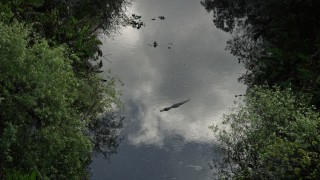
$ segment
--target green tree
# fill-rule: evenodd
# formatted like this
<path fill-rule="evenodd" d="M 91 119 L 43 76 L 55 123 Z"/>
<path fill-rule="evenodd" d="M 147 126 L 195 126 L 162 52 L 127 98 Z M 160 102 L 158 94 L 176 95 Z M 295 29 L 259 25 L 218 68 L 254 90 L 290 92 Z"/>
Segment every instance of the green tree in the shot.
<path fill-rule="evenodd" d="M 101 32 L 108 33 L 114 29 L 126 18 L 122 9 L 127 4 L 126 0 L 90 0 L 79 1 L 69 0 L 63 1 L 57 0 L 53 1 L 45 0 L 0 1 L 0 31 L 1 35 L 0 44 L 0 107 L 1 111 L 0 120 L 0 177 L 13 171 L 18 176 L 23 177 L 35 173 L 42 178 L 66 179 L 83 177 L 87 175 L 86 167 L 90 162 L 92 149 L 108 157 L 115 152 L 118 145 L 117 133 L 122 126 L 122 117 L 118 120 L 112 115 L 113 107 L 121 104 L 118 97 L 119 93 L 115 87 L 116 79 L 109 76 L 102 78 L 101 72 L 102 62 L 95 62 L 102 54 L 99 48 L 101 42 L 98 37 Z M 29 28 L 24 27 L 15 21 L 21 22 Z"/>
<path fill-rule="evenodd" d="M 218 174 L 222 178 L 247 179 L 320 179 L 320 128 L 319 113 L 315 111 L 315 107 L 309 105 L 310 98 L 302 95 L 296 95 L 289 89 L 281 90 L 278 88 L 267 89 L 269 88 L 254 87 L 248 93 L 243 102 L 229 114 L 224 116 L 222 126 L 214 126 L 210 127 L 217 133 L 217 141 L 218 149 L 223 155 L 221 158 L 214 161 L 218 168 Z"/>
<path fill-rule="evenodd" d="M 230 50 L 233 55 L 237 56 L 240 62 L 244 63 L 247 71 L 240 79 L 247 85 L 251 87 L 255 85 L 267 85 L 270 87 L 274 85 L 286 86 L 290 83 L 294 91 L 301 91 L 312 95 L 312 103 L 320 108 L 320 84 L 319 73 L 320 66 L 319 62 L 320 54 L 319 44 L 320 36 L 320 13 L 317 12 L 320 5 L 320 1 L 314 0 L 307 0 L 303 1 L 299 0 L 270 0 L 266 1 L 262 0 L 206 0 L 202 3 L 208 11 L 214 10 L 214 22 L 217 27 L 228 32 L 233 32 L 234 37 L 228 41 L 227 49 Z"/>
<path fill-rule="evenodd" d="M 97 35 L 101 32 L 108 34 L 109 32 L 117 28 L 126 17 L 123 10 L 128 3 L 127 0 L 44 0 L 18 0 L 14 1 L 8 1 L 0 3 L 0 8 L 6 10 L 6 19 L 15 20 L 30 24 L 36 33 L 47 40 L 50 46 L 65 44 L 69 47 L 69 51 L 72 51 L 71 54 L 75 54 L 79 57 L 79 61 L 74 61 L 73 64 L 74 69 L 78 76 L 84 76 L 88 73 L 96 72 L 98 68 L 91 63 L 92 60 L 96 60 L 102 55 L 102 51 L 99 48 L 101 42 Z"/>
<path fill-rule="evenodd" d="M 77 100 L 86 104 L 86 99 L 78 96 L 84 90 L 82 84 L 86 83 L 75 77 L 71 64 L 71 61 L 67 58 L 65 48 L 61 47 L 54 48 L 50 48 L 45 40 L 40 39 L 36 40 L 33 37 L 31 46 L 31 39 L 27 37 L 30 33 L 29 29 L 20 24 L 7 25 L 0 23 L 0 95 L 2 99 L 0 103 L 0 133 L 1 137 L 0 142 L 0 174 L 13 170 L 19 171 L 27 173 L 36 172 L 43 178 L 47 177 L 57 179 L 81 178 L 87 175 L 86 166 L 91 154 L 92 148 L 92 144 L 90 139 L 86 133 L 88 120 L 74 104 Z"/>
<path fill-rule="evenodd" d="M 121 127 L 121 123 L 117 126 L 108 126 L 108 130 L 96 132 L 93 128 L 100 128 L 96 125 L 104 123 L 96 123 L 101 121 L 101 114 L 110 114 L 112 104 L 121 105 L 118 97 L 119 93 L 115 88 L 115 83 L 118 81 L 110 76 L 101 75 L 100 68 L 104 65 L 99 57 L 103 55 L 99 47 L 102 43 L 98 37 L 101 33 L 107 34 L 117 28 L 126 17 L 123 11 L 124 7 L 129 4 L 127 0 L 83 0 L 79 1 L 69 0 L 65 1 L 37 0 L 19 0 L 15 1 L 4 1 L 0 3 L 0 8 L 6 10 L 1 14 L 5 14 L 6 22 L 19 21 L 30 25 L 33 31 L 29 35 L 31 45 L 34 38 L 38 36 L 46 39 L 50 47 L 60 46 L 62 45 L 67 48 L 66 53 L 71 64 L 76 77 L 81 81 L 77 83 L 79 91 L 73 107 L 80 111 L 83 118 L 88 120 L 93 124 L 89 126 L 90 131 L 95 131 L 95 135 L 99 136 L 116 137 L 116 134 L 98 134 L 104 132 L 113 132 Z M 94 140 L 96 145 L 109 146 L 114 151 L 114 145 L 107 144 Z M 107 142 L 115 141 L 115 139 L 107 138 Z M 110 118 L 106 123 L 111 123 Z M 93 137 L 91 139 L 102 139 Z"/>

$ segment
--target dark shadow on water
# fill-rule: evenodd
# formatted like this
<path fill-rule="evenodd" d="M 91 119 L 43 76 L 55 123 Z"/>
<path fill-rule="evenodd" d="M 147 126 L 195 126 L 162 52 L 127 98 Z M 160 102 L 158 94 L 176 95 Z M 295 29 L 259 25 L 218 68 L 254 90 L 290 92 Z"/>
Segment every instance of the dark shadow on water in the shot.
<path fill-rule="evenodd" d="M 93 150 L 95 154 L 99 154 L 104 156 L 105 159 L 109 159 L 111 155 L 117 152 L 117 149 L 119 145 L 123 138 L 119 136 L 120 133 L 123 127 L 123 122 L 125 118 L 126 117 L 116 114 L 118 113 L 113 112 L 112 113 L 108 113 L 104 115 L 100 118 L 95 120 L 89 125 L 90 134 L 94 145 Z"/>

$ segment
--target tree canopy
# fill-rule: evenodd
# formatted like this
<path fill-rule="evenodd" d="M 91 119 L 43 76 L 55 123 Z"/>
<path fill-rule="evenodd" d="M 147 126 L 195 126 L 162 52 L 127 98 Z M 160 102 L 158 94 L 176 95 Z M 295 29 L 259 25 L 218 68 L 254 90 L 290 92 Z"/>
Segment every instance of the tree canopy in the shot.
<path fill-rule="evenodd" d="M 118 133 L 122 126 L 122 118 L 118 119 L 113 115 L 114 107 L 120 107 L 119 93 L 115 86 L 117 80 L 106 74 L 102 75 L 100 69 L 103 65 L 100 58 L 102 54 L 100 47 L 99 33 L 110 33 L 125 16 L 122 11 L 128 1 L 122 0 L 88 0 L 80 1 L 18 0 L 16 1 L 0 1 L 0 110 L 0 178 L 27 179 L 27 178 L 78 179 L 89 177 L 88 167 L 93 151 L 104 154 L 106 158 L 115 153 L 119 142 Z"/>
<path fill-rule="evenodd" d="M 63 47 L 54 48 L 50 48 L 45 40 L 40 39 L 34 42 L 32 47 L 28 46 L 30 39 L 27 37 L 30 31 L 19 24 L 14 24 L 10 26 L 0 23 L 0 48 L 1 46 L 0 65 L 1 70 L 0 79 L 0 84 L 1 88 L 0 93 L 2 100 L 0 104 L 1 113 L 0 117 L 1 121 L 1 149 L 0 153 L 2 170 L 14 169 L 29 172 L 35 171 L 44 177 L 59 179 L 69 177 L 81 177 L 85 175 L 83 165 L 89 160 L 88 156 L 91 152 L 92 146 L 89 138 L 84 134 L 83 130 L 86 126 L 87 122 L 81 116 L 81 112 L 73 105 L 78 97 L 80 89 L 78 89 L 83 82 L 76 78 L 72 70 L 71 61 L 67 58 Z"/>
<path fill-rule="evenodd" d="M 270 89 L 271 88 L 254 87 L 246 95 L 243 102 L 239 105 L 229 114 L 224 116 L 223 121 L 223 125 L 210 127 L 217 133 L 219 151 L 224 155 L 219 159 L 215 159 L 214 162 L 219 171 L 216 173 L 222 178 L 247 179 L 316 179 L 320 177 L 320 127 L 319 114 L 314 107 L 309 105 L 310 97 L 294 95 L 291 89 L 280 90 L 278 87 Z"/>
<path fill-rule="evenodd" d="M 70 51 L 78 56 L 80 60 L 73 63 L 73 66 L 77 73 L 89 73 L 96 70 L 89 61 L 96 60 L 103 54 L 98 46 L 102 44 L 98 37 L 99 32 L 109 33 L 114 29 L 116 29 L 126 16 L 124 13 L 124 8 L 129 2 L 126 0 L 61 0 L 18 0 L 16 1 L 5 1 L 0 3 L 0 8 L 4 10 L 1 14 L 5 19 L 5 21 L 10 22 L 14 20 L 30 24 L 37 33 L 39 35 L 47 40 L 51 46 L 65 44 L 68 46 Z"/>
<path fill-rule="evenodd" d="M 240 78 L 250 87 L 256 85 L 267 85 L 271 87 L 276 84 L 287 86 L 289 83 L 293 89 L 312 94 L 312 100 L 315 105 L 320 106 L 319 63 L 320 15 L 318 9 L 320 2 L 316 0 L 309 0 L 305 1 L 295 0 L 272 0 L 268 1 L 258 0 L 206 0 L 202 2 L 208 11 L 214 11 L 214 22 L 217 27 L 228 32 L 232 32 L 234 37 L 228 42 L 227 49 L 238 58 L 239 62 L 243 62 L 248 72 Z"/>
<path fill-rule="evenodd" d="M 227 43 L 226 49 L 238 58 L 239 63 L 243 63 L 247 71 L 238 79 L 248 85 L 247 95 L 242 106 L 240 104 L 234 112 L 225 116 L 224 121 L 226 129 L 217 126 L 218 138 L 217 142 L 225 155 L 218 163 L 218 174 L 237 179 L 319 179 L 320 175 L 319 140 L 320 134 L 319 130 L 320 84 L 320 63 L 320 49 L 319 45 L 320 35 L 320 14 L 318 10 L 320 6 L 320 1 L 314 0 L 272 0 L 268 1 L 260 0 L 205 0 L 200 3 L 209 11 L 214 11 L 213 21 L 217 28 L 232 34 L 232 38 Z"/>

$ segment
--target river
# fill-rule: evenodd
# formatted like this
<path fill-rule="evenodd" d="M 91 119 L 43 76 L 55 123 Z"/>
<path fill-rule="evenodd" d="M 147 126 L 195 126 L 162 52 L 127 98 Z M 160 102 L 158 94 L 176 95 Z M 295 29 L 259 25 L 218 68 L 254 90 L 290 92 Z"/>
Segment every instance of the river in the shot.
<path fill-rule="evenodd" d="M 223 114 L 232 106 L 236 94 L 244 94 L 245 86 L 236 80 L 245 71 L 243 66 L 238 63 L 237 59 L 225 51 L 226 42 L 232 36 L 216 28 L 213 23 L 213 14 L 206 11 L 204 7 L 200 4 L 200 0 L 135 0 L 128 10 L 128 14 L 139 14 L 145 25 L 138 29 L 128 26 L 121 29 L 115 34 L 110 37 L 106 37 L 102 49 L 108 60 L 104 60 L 104 71 L 111 71 L 112 75 L 120 79 L 123 84 L 121 97 L 126 109 L 121 113 L 126 117 L 122 134 L 124 138 L 118 149 L 118 153 L 111 156 L 111 160 L 106 160 L 101 156 L 95 156 L 91 165 L 92 179 L 97 180 L 103 179 L 114 180 L 204 180 L 213 178 L 208 164 L 214 155 L 211 151 L 214 139 L 214 135 L 208 127 L 214 123 L 219 123 Z M 177 108 L 162 112 L 159 110 L 190 98 L 190 101 Z M 164 15 L 164 20 L 158 17 Z M 156 41 L 157 47 L 153 46 Z"/>

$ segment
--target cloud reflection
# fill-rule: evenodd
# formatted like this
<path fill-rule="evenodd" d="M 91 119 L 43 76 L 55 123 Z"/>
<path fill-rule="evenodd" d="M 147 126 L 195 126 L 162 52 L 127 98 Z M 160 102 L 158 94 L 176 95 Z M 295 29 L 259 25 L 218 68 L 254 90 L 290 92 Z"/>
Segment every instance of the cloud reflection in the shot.
<path fill-rule="evenodd" d="M 139 6 L 134 6 L 132 11 L 142 16 L 147 26 L 137 30 L 129 27 L 122 30 L 120 35 L 115 36 L 114 40 L 105 44 L 105 53 L 112 52 L 110 58 L 112 63 L 107 64 L 106 69 L 111 69 L 113 73 L 123 81 L 125 85 L 123 91 L 123 100 L 126 105 L 126 114 L 129 119 L 126 126 L 130 129 L 127 135 L 129 142 L 134 145 L 149 145 L 164 146 L 167 138 L 177 135 L 181 136 L 185 142 L 195 142 L 208 143 L 212 141 L 213 135 L 208 127 L 219 120 L 224 112 L 231 106 L 234 99 L 234 95 L 244 92 L 245 87 L 237 82 L 237 78 L 243 70 L 234 58 L 224 51 L 229 35 L 213 27 L 212 15 L 202 16 L 194 14 L 206 12 L 204 10 L 194 11 L 195 6 L 202 8 L 199 3 L 190 0 L 184 1 L 183 10 L 172 11 L 164 8 L 181 1 L 152 1 L 161 11 L 151 11 L 147 0 L 139 0 Z M 159 112 L 160 109 L 189 98 L 192 100 L 176 109 L 166 112 Z M 151 18 L 159 13 L 168 15 L 165 20 L 152 21 Z M 147 45 L 156 40 L 160 45 L 156 48 Z M 167 48 L 168 42 L 173 44 L 172 50 Z"/>

